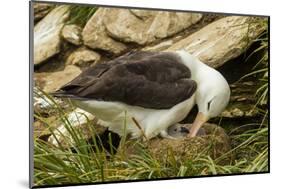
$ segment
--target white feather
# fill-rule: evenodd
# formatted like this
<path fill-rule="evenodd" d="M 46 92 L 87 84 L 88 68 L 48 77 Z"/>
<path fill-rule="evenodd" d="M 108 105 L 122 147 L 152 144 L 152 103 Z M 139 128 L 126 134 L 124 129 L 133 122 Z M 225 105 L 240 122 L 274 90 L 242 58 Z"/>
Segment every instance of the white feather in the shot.
<path fill-rule="evenodd" d="M 92 100 L 84 101 L 73 101 L 77 106 L 93 114 L 98 118 L 102 120 L 110 130 L 117 133 L 122 136 L 130 133 L 132 138 L 142 137 L 142 132 L 137 126 L 131 118 L 135 118 L 141 127 L 147 139 L 153 138 L 155 136 L 159 134 L 162 130 L 166 130 L 169 126 L 176 123 L 185 118 L 185 116 L 189 113 L 191 109 L 195 104 L 195 95 L 186 100 L 176 105 L 169 109 L 154 109 L 144 108 L 137 106 L 133 106 L 129 105 L 119 102 L 112 102 Z"/>

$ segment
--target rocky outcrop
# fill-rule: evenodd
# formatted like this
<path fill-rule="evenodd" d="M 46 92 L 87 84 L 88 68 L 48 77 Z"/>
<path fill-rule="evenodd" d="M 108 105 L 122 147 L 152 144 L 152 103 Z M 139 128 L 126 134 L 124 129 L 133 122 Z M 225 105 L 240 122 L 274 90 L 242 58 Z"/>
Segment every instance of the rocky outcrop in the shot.
<path fill-rule="evenodd" d="M 115 40 L 111 38 L 107 35 L 105 27 L 103 23 L 103 19 L 106 13 L 106 9 L 102 8 L 99 8 L 87 23 L 84 28 L 82 32 L 82 34 L 83 40 L 85 45 L 93 49 L 101 49 L 109 52 L 115 54 L 120 54 L 120 53 L 125 51 L 127 47 L 122 43 Z"/>
<path fill-rule="evenodd" d="M 79 75 L 81 72 L 81 71 L 77 66 L 71 65 L 66 65 L 64 69 L 60 71 L 52 72 L 35 73 L 34 76 L 35 83 L 45 92 L 48 93 L 53 92 L 60 88 L 62 86 L 69 82 Z"/>
<path fill-rule="evenodd" d="M 80 47 L 82 48 L 79 48 L 70 54 L 68 58 L 67 59 L 66 64 L 69 65 L 75 65 L 80 67 L 91 66 L 95 65 L 100 59 L 100 55 L 92 50 L 89 49 L 85 47 Z"/>
<path fill-rule="evenodd" d="M 37 3 L 33 3 L 34 15 L 34 21 L 36 22 L 40 20 L 46 16 L 54 7 L 54 4 L 43 3 L 39 3 L 35 2 Z"/>
<path fill-rule="evenodd" d="M 59 6 L 54 9 L 37 24 L 34 29 L 34 64 L 37 65 L 41 63 L 56 54 L 60 52 L 61 39 L 60 34 L 61 30 L 63 27 L 69 15 L 69 6 L 63 5 L 64 6 Z"/>
<path fill-rule="evenodd" d="M 218 67 L 229 60 L 234 58 L 238 56 L 245 51 L 246 48 L 250 46 L 254 39 L 258 37 L 265 29 L 257 20 L 257 18 L 244 16 L 228 16 L 212 23 L 184 39 L 181 40 L 173 45 L 166 50 L 171 51 L 183 49 L 196 56 L 202 61 L 207 64 L 213 67 Z"/>
<path fill-rule="evenodd" d="M 62 30 L 62 37 L 67 41 L 72 44 L 77 45 L 77 46 L 82 44 L 82 38 L 81 36 L 82 28 L 74 24 L 70 24 L 72 25 L 65 25 Z"/>
<path fill-rule="evenodd" d="M 144 45 L 152 42 L 158 39 L 162 39 L 168 37 L 177 33 L 187 28 L 201 19 L 202 14 L 192 13 L 173 12 L 161 11 L 134 10 L 127 9 L 107 9 L 106 14 L 103 21 L 106 28 L 108 34 L 112 37 L 121 41 L 127 42 L 131 42 L 136 43 L 140 45 Z"/>
<path fill-rule="evenodd" d="M 128 9 L 106 8 L 100 8 L 87 23 L 82 34 L 85 45 L 95 49 L 96 48 L 108 51 L 115 54 L 118 54 L 125 50 L 126 46 L 119 41 L 126 43 L 135 43 L 141 45 L 148 44 L 156 40 L 165 38 L 175 34 L 187 28 L 201 19 L 202 14 L 192 13 L 181 13 L 162 11 L 133 10 Z"/>

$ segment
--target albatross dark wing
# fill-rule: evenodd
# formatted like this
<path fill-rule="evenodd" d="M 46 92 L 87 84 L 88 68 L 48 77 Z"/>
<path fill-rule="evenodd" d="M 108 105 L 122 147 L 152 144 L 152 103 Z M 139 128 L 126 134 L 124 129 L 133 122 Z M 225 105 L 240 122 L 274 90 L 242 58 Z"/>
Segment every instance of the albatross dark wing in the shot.
<path fill-rule="evenodd" d="M 60 97 L 65 97 L 83 99 L 87 100 L 92 99 L 108 101 L 118 101 L 133 105 L 149 108 L 162 109 L 171 107 L 191 97 L 196 90 L 196 82 L 190 79 L 191 75 L 190 70 L 179 61 L 181 61 L 177 55 L 173 53 L 167 53 L 137 52 L 116 59 L 107 63 L 99 64 L 97 66 L 88 69 L 68 84 L 64 86 L 53 95 Z"/>

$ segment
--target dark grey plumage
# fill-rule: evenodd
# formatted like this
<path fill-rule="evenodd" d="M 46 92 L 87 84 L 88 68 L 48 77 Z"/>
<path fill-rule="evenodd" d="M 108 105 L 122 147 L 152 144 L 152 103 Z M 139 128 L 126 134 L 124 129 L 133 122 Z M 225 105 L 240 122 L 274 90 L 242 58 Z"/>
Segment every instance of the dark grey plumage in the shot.
<path fill-rule="evenodd" d="M 127 54 L 108 62 L 101 63 L 84 71 L 76 78 L 54 93 L 54 96 L 72 98 L 82 100 L 91 99 L 107 101 L 119 101 L 131 105 L 141 106 L 145 108 L 164 109 L 170 108 L 175 105 L 191 97 L 196 90 L 197 86 L 195 81 L 191 80 L 191 72 L 186 66 L 181 63 L 181 59 L 175 53 L 169 52 L 146 52 L 141 51 Z"/>
<path fill-rule="evenodd" d="M 167 129 L 168 135 L 174 138 L 180 138 L 178 139 L 186 137 L 190 132 L 190 131 L 192 124 L 175 124 L 171 126 Z M 196 136 L 202 136 L 206 135 L 206 132 L 204 128 L 200 128 Z"/>

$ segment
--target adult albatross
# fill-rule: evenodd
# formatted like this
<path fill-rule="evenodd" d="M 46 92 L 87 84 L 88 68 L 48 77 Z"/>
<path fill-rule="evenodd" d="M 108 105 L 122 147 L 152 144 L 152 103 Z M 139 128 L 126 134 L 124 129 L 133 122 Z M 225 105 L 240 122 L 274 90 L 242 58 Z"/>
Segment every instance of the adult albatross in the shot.
<path fill-rule="evenodd" d="M 182 50 L 173 52 L 149 52 L 145 51 L 133 52 L 124 55 L 111 61 L 98 64 L 83 71 L 80 75 L 70 82 L 52 94 L 57 97 L 70 98 L 76 106 L 93 114 L 100 119 L 99 123 L 121 136 L 129 134 L 134 138 L 141 137 L 148 139 L 152 138 L 159 134 L 163 137 L 171 138 L 166 131 L 168 127 L 183 120 L 191 110 L 193 106 L 197 104 L 199 111 L 194 121 L 189 134 L 190 137 L 194 137 L 202 125 L 210 118 L 218 116 L 224 109 L 229 102 L 230 94 L 229 85 L 221 74 L 214 69 L 206 65 L 190 54 Z"/>

